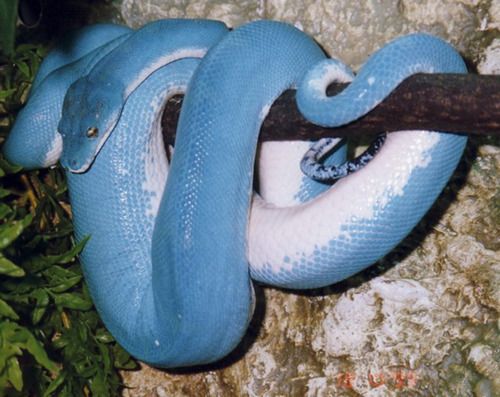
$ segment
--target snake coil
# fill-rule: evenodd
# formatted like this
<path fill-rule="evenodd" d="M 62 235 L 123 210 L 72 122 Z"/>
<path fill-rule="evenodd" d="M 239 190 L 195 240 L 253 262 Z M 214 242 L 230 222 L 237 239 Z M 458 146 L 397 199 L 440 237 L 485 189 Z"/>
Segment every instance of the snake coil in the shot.
<path fill-rule="evenodd" d="M 361 169 L 329 186 L 312 180 L 300 173 L 300 159 L 312 144 L 308 142 L 264 143 L 258 155 L 259 193 L 251 192 L 259 128 L 274 100 L 286 89 L 297 87 L 297 105 L 307 119 L 324 126 L 336 126 L 355 120 L 376 106 L 406 77 L 414 73 L 466 73 L 462 58 L 444 41 L 426 34 L 414 34 L 394 40 L 369 58 L 356 76 L 341 62 L 327 58 L 313 39 L 288 24 L 269 21 L 252 22 L 230 31 L 220 22 L 199 20 L 162 20 L 147 25 L 137 31 L 113 25 L 97 25 L 78 32 L 50 54 L 40 68 L 29 99 L 4 146 L 6 158 L 27 168 L 48 167 L 59 161 L 66 168 L 77 240 L 91 236 L 81 255 L 84 273 L 97 309 L 111 333 L 132 355 L 155 366 L 176 367 L 212 362 L 229 353 L 242 339 L 252 314 L 254 297 L 251 279 L 285 288 L 314 288 L 337 282 L 371 265 L 402 240 L 427 211 L 445 185 L 461 156 L 466 139 L 457 135 L 425 131 L 405 131 L 389 134 L 378 154 Z M 172 162 L 168 164 L 163 147 L 160 119 L 168 97 L 185 92 Z M 332 81 L 352 81 L 351 85 L 334 98 L 326 96 L 326 88 Z M 345 148 L 339 148 L 326 164 L 339 165 L 345 161 Z"/>

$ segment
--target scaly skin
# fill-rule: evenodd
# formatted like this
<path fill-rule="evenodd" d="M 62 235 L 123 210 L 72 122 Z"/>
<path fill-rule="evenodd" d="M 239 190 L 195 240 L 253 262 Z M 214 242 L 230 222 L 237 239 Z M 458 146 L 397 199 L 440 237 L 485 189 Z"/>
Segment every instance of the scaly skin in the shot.
<path fill-rule="evenodd" d="M 253 171 L 259 128 L 272 102 L 286 89 L 298 86 L 298 105 L 305 116 L 322 125 L 338 125 L 352 121 L 375 106 L 407 75 L 418 72 L 465 72 L 465 65 L 453 49 L 444 42 L 429 35 L 411 35 L 390 43 L 370 59 L 347 89 L 332 99 L 323 93 L 331 79 L 352 78 L 351 72 L 339 62 L 325 61 L 325 56 L 312 39 L 288 24 L 268 21 L 255 21 L 227 33 L 224 25 L 211 21 L 158 21 L 133 34 L 104 56 L 67 91 L 60 127 L 64 145 L 61 162 L 66 165 L 77 240 L 92 236 L 81 256 L 85 275 L 97 308 L 110 331 L 127 350 L 140 359 L 157 366 L 170 367 L 188 366 L 215 361 L 229 353 L 241 340 L 252 314 L 253 298 L 250 277 L 269 284 L 290 288 L 314 288 L 337 282 L 371 265 L 405 237 L 436 199 L 457 164 L 466 142 L 464 137 L 434 132 L 410 131 L 389 134 L 381 150 L 366 166 L 329 187 L 308 182 L 298 170 L 302 146 L 289 145 L 283 150 L 271 144 L 260 156 L 260 194 L 252 194 Z M 167 97 L 187 89 L 180 117 L 174 155 L 169 171 L 161 139 L 160 118 Z M 38 110 L 29 104 L 16 123 L 24 123 L 29 139 L 35 141 L 39 130 L 30 130 L 30 118 Z M 24 164 L 13 143 L 6 142 L 6 155 L 11 161 Z M 50 88 L 42 81 L 30 100 L 35 104 L 35 96 Z M 279 152 L 284 161 L 273 163 L 273 153 Z M 15 129 L 8 141 L 17 142 L 19 131 Z M 332 162 L 341 163 L 345 154 L 341 152 Z M 294 178 L 274 171 L 281 167 Z M 61 72 L 54 71 L 45 80 L 52 79 Z M 160 42 L 160 33 L 172 42 Z"/>

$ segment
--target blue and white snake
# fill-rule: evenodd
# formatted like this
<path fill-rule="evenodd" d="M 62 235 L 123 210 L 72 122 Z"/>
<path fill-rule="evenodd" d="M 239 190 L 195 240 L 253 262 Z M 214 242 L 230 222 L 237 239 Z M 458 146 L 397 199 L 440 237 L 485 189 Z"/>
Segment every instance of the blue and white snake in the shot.
<path fill-rule="evenodd" d="M 81 255 L 81 262 L 94 302 L 108 329 L 125 349 L 141 360 L 160 367 L 180 367 L 212 362 L 228 354 L 242 339 L 252 314 L 254 297 L 251 279 L 286 288 L 313 288 L 332 284 L 364 269 L 386 254 L 409 233 L 439 195 L 460 159 L 466 141 L 463 136 L 425 131 L 405 131 L 389 134 L 379 153 L 364 167 L 330 186 L 310 180 L 300 172 L 299 162 L 311 142 L 264 143 L 258 155 L 259 191 L 252 192 L 259 128 L 274 100 L 286 89 L 297 88 L 298 108 L 309 121 L 325 126 L 338 126 L 359 118 L 383 100 L 404 78 L 415 73 L 466 73 L 465 64 L 453 48 L 441 40 L 426 34 L 414 34 L 394 40 L 372 56 L 356 76 L 342 63 L 327 58 L 315 41 L 289 24 L 269 21 L 255 21 L 230 31 L 220 22 L 200 20 L 165 20 L 152 23 L 136 31 L 112 25 L 95 25 L 70 37 L 46 58 L 34 83 L 28 103 L 20 113 L 3 150 L 9 160 L 28 168 L 53 166 L 59 159 L 66 170 L 77 240 L 91 236 Z M 172 161 L 167 163 L 159 121 L 168 97 L 185 92 Z M 340 95 L 326 97 L 326 88 L 331 82 L 354 80 Z M 341 148 L 326 162 L 331 165 L 345 162 L 345 149 Z"/>

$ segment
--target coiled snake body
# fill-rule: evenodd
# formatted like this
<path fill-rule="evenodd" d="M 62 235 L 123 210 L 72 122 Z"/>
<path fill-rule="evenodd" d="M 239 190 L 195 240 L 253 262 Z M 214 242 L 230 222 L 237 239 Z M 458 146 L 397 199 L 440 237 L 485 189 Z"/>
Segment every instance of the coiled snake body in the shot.
<path fill-rule="evenodd" d="M 465 145 L 464 137 L 423 131 L 390 133 L 379 154 L 363 168 L 329 187 L 309 180 L 299 172 L 299 159 L 310 143 L 269 144 L 261 149 L 259 194 L 251 193 L 259 127 L 274 99 L 288 88 L 298 87 L 298 104 L 305 117 L 323 125 L 335 126 L 350 122 L 376 106 L 404 77 L 417 72 L 466 72 L 462 60 L 448 44 L 429 35 L 417 34 L 396 40 L 371 57 L 348 88 L 336 97 L 325 97 L 326 86 L 336 79 L 350 80 L 353 74 L 339 62 L 328 60 L 314 41 L 290 25 L 268 21 L 253 22 L 228 32 L 223 24 L 212 21 L 173 20 L 155 22 L 132 34 L 124 28 L 97 26 L 82 32 L 82 49 L 64 59 L 49 59 L 4 148 L 7 159 L 30 168 L 52 165 L 58 160 L 66 167 L 77 239 L 91 236 L 80 258 L 95 304 L 109 330 L 131 354 L 156 366 L 173 367 L 212 362 L 229 353 L 241 340 L 252 314 L 253 292 L 250 278 L 286 288 L 311 288 L 331 284 L 364 269 L 391 250 L 413 228 L 437 197 L 456 166 Z M 186 91 L 172 161 L 169 166 L 164 152 L 160 124 L 161 113 L 169 96 Z M 330 162 L 344 162 L 342 149 Z"/>

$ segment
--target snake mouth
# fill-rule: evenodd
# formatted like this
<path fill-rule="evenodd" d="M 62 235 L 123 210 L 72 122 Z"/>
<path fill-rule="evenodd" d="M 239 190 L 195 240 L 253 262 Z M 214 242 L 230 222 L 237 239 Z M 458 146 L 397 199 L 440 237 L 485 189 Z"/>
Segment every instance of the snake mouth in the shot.
<path fill-rule="evenodd" d="M 79 161 L 75 159 L 67 159 L 63 156 L 60 161 L 61 164 L 64 169 L 72 173 L 83 173 L 87 171 L 90 167 L 93 161 L 93 159 L 84 163 L 79 163 Z"/>
<path fill-rule="evenodd" d="M 96 147 L 92 144 L 90 147 L 88 144 L 88 137 L 87 140 L 86 145 L 75 143 L 69 140 L 63 138 L 63 151 L 60 159 L 60 163 L 64 169 L 72 173 L 83 173 L 87 171 L 95 160 L 97 153 Z"/>

